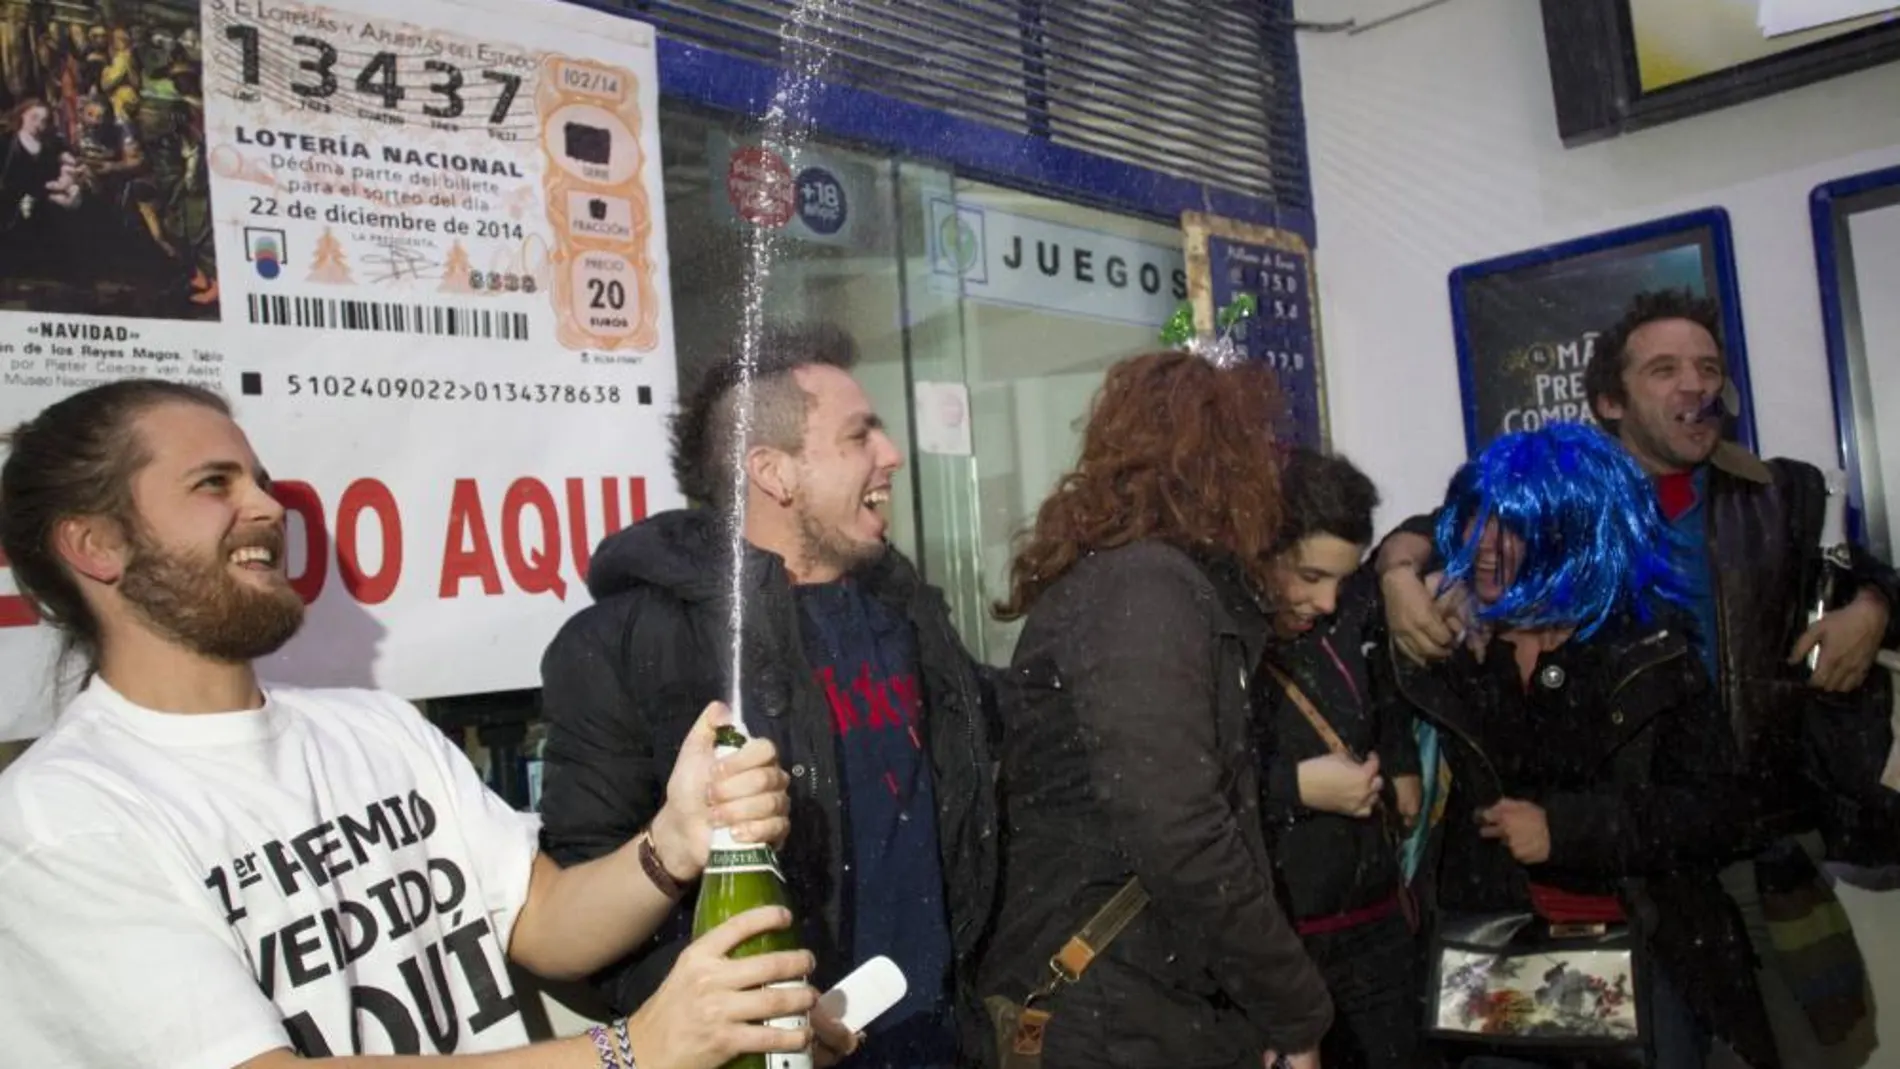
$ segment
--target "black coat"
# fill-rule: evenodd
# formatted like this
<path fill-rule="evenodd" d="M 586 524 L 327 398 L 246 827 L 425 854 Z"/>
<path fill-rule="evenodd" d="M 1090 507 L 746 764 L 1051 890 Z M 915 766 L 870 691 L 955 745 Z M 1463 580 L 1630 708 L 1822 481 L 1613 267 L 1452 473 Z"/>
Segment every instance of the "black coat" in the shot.
<path fill-rule="evenodd" d="M 728 540 L 717 518 L 700 510 L 660 514 L 605 540 L 592 561 L 588 582 L 597 602 L 568 622 L 543 657 L 543 713 L 546 727 L 542 847 L 564 866 L 604 855 L 634 837 L 656 814 L 681 743 L 708 701 L 729 699 L 731 577 Z M 816 915 L 816 985 L 823 989 L 855 965 L 841 950 L 852 945 L 840 887 L 848 852 L 843 833 L 841 782 L 828 702 L 813 680 L 799 634 L 797 607 L 780 557 L 749 548 L 741 577 L 747 616 L 740 699 L 748 727 L 773 741 L 791 778 L 791 833 L 780 858 L 797 908 Z M 954 631 L 940 592 L 922 583 L 909 562 L 894 550 L 853 575 L 866 591 L 902 612 L 916 631 L 925 743 L 935 778 L 939 838 L 966 1049 L 984 1049 L 986 1035 L 972 995 L 973 962 L 990 917 L 996 877 L 996 808 L 987 716 L 990 692 Z M 654 992 L 690 934 L 691 895 L 649 943 L 596 979 L 617 1011 L 630 1012 Z"/>
<path fill-rule="evenodd" d="M 1436 903 L 1440 910 L 1479 913 L 1529 909 L 1531 879 L 1575 893 L 1617 895 L 1640 927 L 1657 965 L 1668 973 L 1702 1022 L 1758 1069 L 1776 1065 L 1774 1042 L 1766 1029 L 1747 932 L 1717 877 L 1721 867 L 1757 848 L 1752 834 L 1758 806 L 1742 774 L 1725 715 L 1681 626 L 1645 626 L 1624 620 L 1541 655 L 1528 690 L 1521 685 L 1512 645 L 1493 639 L 1483 664 L 1463 647 L 1446 662 L 1422 668 L 1390 649 L 1382 662 L 1401 691 L 1440 732 L 1452 782 L 1434 869 Z M 1481 838 L 1474 814 L 1502 797 L 1531 801 L 1546 811 L 1550 845 L 1547 863 L 1521 866 L 1501 843 Z"/>
<path fill-rule="evenodd" d="M 1261 726 L 1267 837 L 1282 895 L 1296 921 L 1346 912 L 1388 901 L 1398 890 L 1401 876 L 1395 847 L 1383 825 L 1382 815 L 1358 818 L 1310 810 L 1299 801 L 1298 764 L 1331 751 L 1270 673 L 1261 675 L 1254 694 Z M 1388 686 L 1374 687 L 1367 654 L 1383 655 L 1384 623 L 1375 574 L 1367 567 L 1341 583 L 1335 613 L 1308 634 L 1269 646 L 1266 657 L 1287 674 L 1357 757 L 1377 752 L 1385 779 L 1420 774 L 1411 708 Z"/>
<path fill-rule="evenodd" d="M 1890 673 L 1874 669 L 1858 692 L 1847 695 L 1820 694 L 1808 685 L 1805 666 L 1787 664 L 1787 657 L 1806 626 L 1807 598 L 1815 576 L 1826 501 L 1825 479 L 1813 465 L 1787 459 L 1761 460 L 1733 443 L 1723 443 L 1709 460 L 1704 550 L 1712 581 L 1716 626 L 1717 689 L 1757 801 L 1762 830 L 1788 836 L 1819 827 L 1834 858 L 1879 866 L 1900 861 L 1900 802 L 1877 784 L 1889 746 Z M 1883 646 L 1900 645 L 1900 578 L 1892 568 L 1856 547 L 1850 572 L 1858 590 L 1872 590 L 1884 596 L 1893 612 Z M 1431 539 L 1435 516 L 1428 514 L 1410 518 L 1398 529 Z"/>
<path fill-rule="evenodd" d="M 1015 654 L 1005 708 L 1001 790 L 1007 800 L 1003 887 L 997 932 L 981 968 L 980 990 L 1019 999 L 1049 976 L 1048 959 L 1130 876 L 1139 876 L 1153 900 L 1079 981 L 1042 1005 L 1055 1013 L 1045 1038 L 1049 1067 L 1258 1067 L 1262 1051 L 1314 1049 L 1330 1024 L 1331 1007 L 1324 985 L 1274 898 L 1259 809 L 1258 756 L 1251 739 L 1248 688 L 1268 631 L 1264 611 L 1234 570 L 1153 541 L 1089 555 L 1043 593 L 1032 608 Z"/>

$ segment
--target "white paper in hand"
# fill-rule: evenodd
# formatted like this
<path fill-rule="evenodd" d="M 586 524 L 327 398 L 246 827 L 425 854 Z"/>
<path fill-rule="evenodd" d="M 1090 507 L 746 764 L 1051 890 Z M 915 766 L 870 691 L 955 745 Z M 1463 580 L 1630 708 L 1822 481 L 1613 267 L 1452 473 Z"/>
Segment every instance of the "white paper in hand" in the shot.
<path fill-rule="evenodd" d="M 819 1005 L 827 1014 L 841 1021 L 848 1032 L 861 1032 L 874 1020 L 899 1002 L 907 992 L 907 981 L 900 968 L 888 957 L 879 956 L 864 963 L 820 998 Z"/>

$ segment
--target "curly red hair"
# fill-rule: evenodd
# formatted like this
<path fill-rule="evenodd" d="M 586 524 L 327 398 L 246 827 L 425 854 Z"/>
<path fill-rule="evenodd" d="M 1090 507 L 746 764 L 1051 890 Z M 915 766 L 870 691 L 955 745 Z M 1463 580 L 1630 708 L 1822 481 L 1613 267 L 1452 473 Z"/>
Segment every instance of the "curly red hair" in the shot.
<path fill-rule="evenodd" d="M 1231 554 L 1259 592 L 1265 592 L 1282 511 L 1279 475 L 1282 455 L 1273 431 L 1283 412 L 1282 396 L 1271 372 L 1255 362 L 1220 369 L 1198 356 L 1176 350 L 1133 356 L 1112 366 L 1094 402 L 1076 467 L 1062 478 L 1021 541 L 1012 563 L 1010 596 L 993 608 L 1005 620 L 1023 617 L 1038 596 L 1087 554 L 1154 538 L 1187 550 L 1214 548 Z"/>

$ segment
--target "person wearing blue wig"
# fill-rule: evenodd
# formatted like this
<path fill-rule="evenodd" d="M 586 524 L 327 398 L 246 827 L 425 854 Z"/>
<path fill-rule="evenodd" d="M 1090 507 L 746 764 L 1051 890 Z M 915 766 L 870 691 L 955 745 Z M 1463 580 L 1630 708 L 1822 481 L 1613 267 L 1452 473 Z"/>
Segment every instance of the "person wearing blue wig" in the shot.
<path fill-rule="evenodd" d="M 1666 607 L 1685 607 L 1684 580 L 1669 559 L 1674 536 L 1664 523 L 1638 467 L 1616 444 L 1594 429 L 1578 424 L 1555 424 L 1542 431 L 1507 435 L 1455 474 L 1437 521 L 1436 540 L 1449 583 L 1462 583 L 1479 592 L 1475 616 L 1483 624 L 1504 623 L 1516 628 L 1567 628 L 1586 640 L 1619 615 L 1647 623 Z M 1510 546 L 1517 563 L 1514 582 L 1503 584 L 1505 531 L 1523 544 Z M 1498 520 L 1496 524 L 1478 524 L 1480 517 Z"/>
<path fill-rule="evenodd" d="M 1466 641 L 1449 658 L 1424 666 L 1390 649 L 1380 661 L 1395 688 L 1440 735 L 1452 787 L 1427 865 L 1440 931 L 1464 918 L 1503 913 L 1534 913 L 1538 932 L 1565 925 L 1628 927 L 1646 964 L 1632 995 L 1646 1008 L 1642 1040 L 1653 1067 L 1702 1069 L 1716 1041 L 1756 1069 L 1779 1065 L 1762 1017 L 1745 929 L 1718 882 L 1719 867 L 1746 851 L 1747 799 L 1740 787 L 1734 741 L 1693 644 L 1693 616 L 1684 609 L 1684 579 L 1670 562 L 1672 537 L 1640 469 L 1615 442 L 1591 427 L 1557 425 L 1500 438 L 1452 477 L 1435 533 L 1445 570 L 1431 582 L 1468 591 Z M 1471 1067 L 1593 1064 L 1586 1052 L 1547 1046 L 1535 1055 L 1494 1045 L 1450 1043 Z"/>
<path fill-rule="evenodd" d="M 1597 334 L 1581 378 L 1591 414 L 1646 471 L 1667 522 L 1684 536 L 1675 559 L 1689 580 L 1691 606 L 1699 622 L 1695 649 L 1721 695 L 1758 811 L 1776 829 L 1761 853 L 1725 869 L 1722 882 L 1747 920 L 1768 1015 L 1784 1064 L 1824 1069 L 1863 1065 L 1874 1038 L 1863 954 L 1837 895 L 1818 865 L 1823 858 L 1866 867 L 1900 864 L 1900 822 L 1894 793 L 1878 785 L 1892 738 L 1888 715 L 1895 681 L 1875 664 L 1882 648 L 1900 648 L 1900 578 L 1890 564 L 1850 544 L 1847 578 L 1823 617 L 1809 619 L 1821 545 L 1834 542 L 1824 517 L 1836 506 L 1822 471 L 1801 459 L 1757 457 L 1733 437 L 1746 386 L 1730 381 L 1719 303 L 1681 289 L 1635 293 L 1618 320 Z M 1433 517 L 1407 519 L 1381 546 L 1378 559 L 1390 630 L 1401 652 L 1424 662 L 1448 655 L 1456 630 L 1420 579 L 1432 569 Z"/>

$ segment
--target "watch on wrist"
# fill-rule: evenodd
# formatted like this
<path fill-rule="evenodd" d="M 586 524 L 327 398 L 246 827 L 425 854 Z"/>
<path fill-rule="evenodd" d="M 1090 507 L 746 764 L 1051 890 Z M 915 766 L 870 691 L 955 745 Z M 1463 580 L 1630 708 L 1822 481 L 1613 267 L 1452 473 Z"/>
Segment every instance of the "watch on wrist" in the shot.
<path fill-rule="evenodd" d="M 683 896 L 685 889 L 683 883 L 669 872 L 660 858 L 654 845 L 651 829 L 642 833 L 637 849 L 638 856 L 644 872 L 660 891 L 669 898 L 677 900 Z"/>

